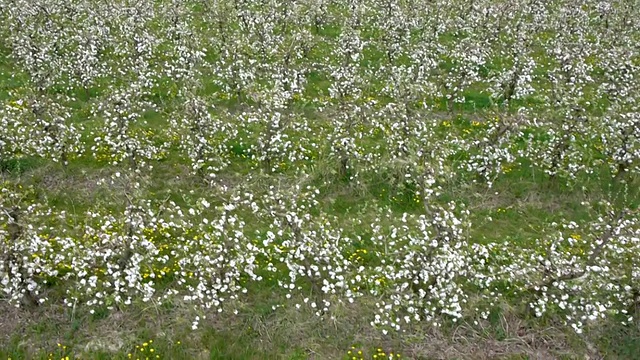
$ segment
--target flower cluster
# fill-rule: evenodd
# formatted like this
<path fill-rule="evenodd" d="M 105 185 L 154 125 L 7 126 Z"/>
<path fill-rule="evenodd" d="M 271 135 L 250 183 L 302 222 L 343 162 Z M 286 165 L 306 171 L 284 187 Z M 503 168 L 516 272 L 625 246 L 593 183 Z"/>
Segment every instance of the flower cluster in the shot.
<path fill-rule="evenodd" d="M 595 222 L 584 224 L 569 221 L 562 224 L 555 224 L 559 229 L 545 238 L 535 242 L 532 247 L 519 245 L 516 252 L 514 243 L 491 244 L 486 251 L 487 261 L 482 264 L 483 274 L 477 278 L 493 300 L 507 292 L 516 294 L 527 301 L 533 315 L 540 317 L 548 313 L 562 313 L 563 322 L 581 333 L 584 326 L 599 319 L 621 315 L 624 323 L 632 323 L 637 301 L 638 277 L 632 257 L 640 245 L 640 230 L 637 213 L 626 209 L 618 210 L 610 203 L 604 202 L 600 204 L 586 204 L 602 210 L 607 215 L 599 217 Z"/>
<path fill-rule="evenodd" d="M 457 213 L 456 206 L 452 203 L 446 208 L 434 208 L 429 216 L 412 217 L 406 214 L 401 218 L 402 225 L 398 226 L 392 225 L 387 232 L 382 233 L 380 225 L 372 224 L 373 230 L 372 241 L 383 244 L 384 252 L 379 251 L 380 264 L 373 269 L 373 281 L 372 293 L 377 296 L 383 295 L 382 300 L 376 303 L 378 311 L 371 325 L 383 327 L 385 333 L 389 329 L 399 331 L 411 323 L 425 321 L 438 326 L 443 314 L 450 317 L 455 321 L 462 317 L 463 307 L 467 300 L 464 284 L 473 274 L 469 272 L 471 257 L 471 250 L 464 238 L 464 224 Z"/>
<path fill-rule="evenodd" d="M 113 165 L 126 164 L 130 169 L 138 171 L 143 168 L 152 166 L 149 161 L 161 158 L 167 146 L 166 142 L 159 142 L 153 136 L 153 132 L 146 127 L 147 123 L 144 119 L 144 112 L 154 109 L 153 104 L 145 100 L 145 96 L 151 94 L 140 84 L 130 84 L 127 88 L 115 89 L 101 102 L 97 103 L 92 111 L 93 115 L 102 119 L 103 127 L 98 131 L 92 132 L 94 144 L 90 149 L 95 159 L 104 159 L 109 164 Z"/>

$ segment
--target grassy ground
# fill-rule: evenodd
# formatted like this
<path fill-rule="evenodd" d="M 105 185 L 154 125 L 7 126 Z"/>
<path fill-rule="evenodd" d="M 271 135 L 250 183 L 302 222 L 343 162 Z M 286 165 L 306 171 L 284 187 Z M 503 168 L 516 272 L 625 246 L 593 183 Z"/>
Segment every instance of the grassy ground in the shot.
<path fill-rule="evenodd" d="M 138 304 L 123 311 L 87 313 L 82 310 L 50 307 L 29 311 L 14 309 L 1 302 L 0 334 L 0 358 L 65 358 L 125 359 L 132 358 L 196 359 L 323 359 L 360 358 L 359 351 L 368 359 L 383 352 L 399 354 L 405 358 L 436 359 L 445 357 L 525 359 L 597 357 L 616 358 L 632 358 L 640 348 L 639 333 L 629 333 L 629 329 L 614 327 L 606 334 L 591 334 L 581 337 L 553 326 L 542 326 L 516 315 L 517 310 L 506 305 L 502 314 L 489 319 L 481 328 L 460 324 L 435 331 L 431 329 L 409 336 L 384 336 L 370 328 L 366 321 L 370 312 L 367 307 L 340 307 L 336 321 L 321 321 L 309 313 L 293 309 L 271 309 L 282 297 L 275 288 L 266 285 L 251 290 L 251 296 L 243 302 L 241 315 L 226 314 L 206 320 L 197 331 L 190 330 L 191 314 L 187 305 L 177 303 L 160 306 Z M 584 178 L 582 187 L 573 189 L 550 181 L 526 165 L 501 178 L 490 191 L 483 185 L 450 184 L 441 198 L 442 202 L 452 199 L 464 202 L 471 211 L 473 225 L 469 239 L 478 242 L 508 240 L 526 243 L 540 238 L 555 219 L 561 216 L 577 221 L 590 219 L 594 214 L 580 203 L 610 193 L 614 185 L 595 178 Z M 95 185 L 96 180 L 117 169 L 95 165 L 89 157 L 76 160 L 67 168 L 38 159 L 22 159 L 4 163 L 2 178 L 37 189 L 38 196 L 51 206 L 79 214 L 98 202 L 118 209 L 120 202 L 117 189 L 105 191 Z M 372 180 L 361 188 L 342 181 L 327 181 L 322 202 L 326 212 L 344 218 L 368 219 L 376 214 L 372 209 L 382 205 L 389 205 L 399 217 L 404 212 L 421 212 L 420 208 L 382 181 Z M 188 175 L 184 165 L 171 158 L 157 165 L 145 190 L 146 196 L 159 199 L 169 197 L 180 203 L 182 194 L 208 192 L 208 188 Z M 246 181 L 247 165 L 240 162 L 221 177 L 232 186 Z M 284 178 L 254 174 L 249 186 L 257 192 L 273 184 L 282 184 Z M 633 194 L 630 198 L 635 201 L 640 198 Z"/>
<path fill-rule="evenodd" d="M 499 304 L 501 311 L 472 327 L 473 318 L 438 329 L 425 328 L 407 335 L 383 335 L 368 325 L 372 309 L 365 301 L 356 306 L 338 306 L 335 321 L 322 321 L 309 312 L 288 308 L 272 309 L 273 305 L 282 303 L 283 294 L 274 286 L 266 283 L 250 290 L 250 296 L 237 305 L 243 308 L 239 315 L 225 314 L 208 318 L 196 331 L 191 330 L 193 315 L 190 305 L 177 302 L 160 305 L 139 303 L 122 310 L 104 310 L 91 314 L 81 308 L 66 308 L 54 305 L 31 310 L 15 309 L 0 300 L 0 359 L 154 359 L 378 359 L 385 357 L 420 359 L 458 358 L 473 359 L 587 359 L 606 358 L 633 359 L 640 351 L 640 330 L 613 325 L 579 336 L 552 323 L 543 324 L 521 315 L 520 304 Z M 618 184 L 607 181 L 607 177 L 591 176 L 579 179 L 577 187 L 567 187 L 560 181 L 553 181 L 525 162 L 497 180 L 493 187 L 456 180 L 446 184 L 439 201 L 459 200 L 471 211 L 469 239 L 473 242 L 511 241 L 517 243 L 534 242 L 550 230 L 549 224 L 559 218 L 586 221 L 598 216 L 582 202 L 618 194 Z M 232 188 L 240 185 L 258 194 L 272 186 L 286 186 L 305 181 L 323 188 L 321 202 L 325 213 L 339 217 L 353 233 L 366 232 L 367 221 L 378 215 L 377 208 L 389 207 L 398 218 L 405 212 L 419 214 L 423 209 L 413 201 L 411 193 L 400 193 L 383 174 L 358 186 L 330 174 L 321 165 L 303 180 L 289 173 L 269 175 L 251 169 L 250 164 L 238 155 L 231 166 L 220 175 L 220 183 Z M 125 204 L 117 186 L 106 189 L 95 182 L 119 170 L 98 163 L 87 153 L 65 167 L 39 158 L 8 159 L 0 163 L 0 179 L 35 189 L 37 198 L 52 207 L 80 215 L 97 203 L 117 211 Z M 142 189 L 144 198 L 172 200 L 179 204 L 186 203 L 185 196 L 195 197 L 213 191 L 188 173 L 187 164 L 172 150 L 166 159 L 157 163 Z M 9 91 L 22 85 L 14 66 L 9 61 L 0 61 L 0 101 L 7 100 Z M 456 110 L 465 119 L 483 117 L 482 108 L 489 106 L 488 97 L 480 91 L 467 93 L 469 101 Z M 633 193 L 613 200 L 636 207 L 640 201 L 639 179 L 629 179 Z M 167 121 L 160 114 L 147 114 L 153 130 L 163 127 Z M 78 98 L 76 115 L 81 122 L 89 99 Z M 438 116 L 453 123 L 453 115 L 443 112 Z M 317 79 L 317 88 L 326 87 L 326 80 Z M 304 112 L 314 117 L 315 109 L 310 106 Z M 7 55 L 7 49 L 0 46 L 0 57 Z M 232 111 L 236 103 L 222 103 Z M 94 124 L 87 123 L 87 136 Z"/>

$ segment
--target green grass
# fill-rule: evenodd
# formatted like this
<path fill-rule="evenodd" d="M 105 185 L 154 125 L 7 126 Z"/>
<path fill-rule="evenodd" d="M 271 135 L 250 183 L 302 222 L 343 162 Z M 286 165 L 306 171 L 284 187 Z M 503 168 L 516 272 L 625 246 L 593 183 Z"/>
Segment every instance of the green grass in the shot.
<path fill-rule="evenodd" d="M 271 304 L 278 303 L 275 279 L 250 290 L 254 295 L 246 301 L 244 318 L 239 320 L 217 319 L 197 331 L 191 331 L 187 311 L 178 304 L 164 309 L 136 305 L 126 312 L 98 312 L 93 315 L 77 315 L 71 320 L 67 310 L 62 318 L 44 319 L 28 315 L 28 322 L 19 326 L 1 346 L 0 358 L 23 359 L 47 359 L 50 353 L 56 357 L 85 355 L 95 359 L 128 359 L 127 354 L 141 354 L 136 347 L 152 339 L 155 353 L 166 359 L 305 359 L 314 357 L 316 353 L 322 358 L 339 358 L 346 355 L 353 343 L 363 341 L 366 349 L 399 340 L 392 337 L 385 339 L 367 329 L 358 329 L 363 333 L 350 333 L 348 323 L 364 317 L 357 308 L 355 314 L 338 320 L 345 328 L 333 328 L 327 323 L 320 325 L 308 314 L 298 315 L 271 310 Z M 532 243 L 544 236 L 550 223 L 562 217 L 578 221 L 591 219 L 593 215 L 581 202 L 614 192 L 616 185 L 599 178 L 584 178 L 579 181 L 585 188 L 570 188 L 559 182 L 551 181 L 528 163 L 500 177 L 491 190 L 481 183 L 469 186 L 464 181 L 446 184 L 444 192 L 438 201 L 445 202 L 452 200 L 464 203 L 472 211 L 470 241 L 482 243 L 508 240 L 514 243 Z M 98 202 L 115 209 L 120 208 L 117 192 L 97 190 L 91 183 L 100 177 L 117 169 L 98 164 L 86 155 L 73 161 L 66 167 L 35 158 L 9 162 L 4 169 L 3 176 L 17 183 L 37 188 L 38 197 L 45 198 L 49 206 L 75 214 L 81 214 Z M 354 249 L 372 249 L 367 242 L 367 220 L 377 216 L 376 208 L 389 208 L 399 218 L 404 212 L 420 214 L 423 206 L 415 203 L 411 186 L 400 191 L 383 173 L 367 178 L 363 186 L 355 187 L 349 182 L 324 174 L 318 184 L 323 189 L 321 203 L 326 213 L 347 219 L 354 218 L 363 220 L 363 225 L 353 225 L 350 231 L 363 237 L 364 243 L 354 243 Z M 173 152 L 166 160 L 157 163 L 148 183 L 144 189 L 145 197 L 160 200 L 168 197 L 180 204 L 186 204 L 184 195 L 194 190 L 193 200 L 209 191 L 205 185 L 184 172 L 181 157 Z M 256 179 L 252 186 L 256 192 L 282 182 L 282 176 L 256 175 L 247 161 L 241 161 L 247 147 L 238 144 L 231 148 L 237 159 L 224 176 L 233 184 L 243 183 L 244 175 L 253 173 Z M 624 335 L 626 340 L 620 343 L 603 340 L 598 345 L 604 353 L 625 359 L 637 349 L 638 340 L 630 335 Z M 508 344 L 512 336 L 499 322 L 499 314 L 489 319 L 491 332 L 488 336 L 500 343 Z M 103 337 L 121 345 L 116 351 L 105 349 L 96 341 Z M 638 194 L 631 194 L 626 202 L 638 203 Z M 413 346 L 396 344 L 396 351 L 402 351 Z M 91 344 L 98 347 L 87 352 L 86 347 Z M 57 343 L 68 347 L 61 351 Z M 524 354 L 509 358 L 527 358 Z M 622 335 L 626 330 L 615 328 Z"/>
<path fill-rule="evenodd" d="M 537 328 L 531 319 L 515 319 L 515 309 L 500 309 L 489 318 L 485 334 L 453 323 L 438 331 L 428 330 L 409 339 L 396 335 L 383 336 L 369 327 L 367 320 L 372 307 L 340 307 L 336 321 L 320 321 L 307 312 L 271 308 L 284 298 L 277 286 L 277 278 L 252 287 L 239 316 L 215 316 L 202 322 L 200 330 L 191 331 L 192 311 L 186 304 L 168 303 L 161 306 L 138 303 L 128 309 L 109 311 L 102 307 L 92 314 L 53 307 L 34 310 L 11 310 L 2 302 L 0 312 L 7 315 L 0 320 L 0 359 L 42 359 L 70 357 L 100 359 L 125 359 L 156 355 L 164 359 L 350 359 L 349 351 L 375 355 L 378 348 L 407 354 L 406 358 L 424 359 L 456 345 L 470 357 L 483 352 L 467 343 L 473 342 L 504 349 L 506 359 L 530 359 L 526 347 L 511 347 L 520 334 L 514 324 L 521 325 L 530 336 L 569 337 L 564 330 Z M 596 215 L 581 203 L 621 193 L 622 184 L 611 181 L 606 169 L 595 175 L 580 178 L 573 187 L 551 180 L 532 164 L 524 162 L 510 173 L 501 175 L 489 190 L 484 183 L 469 184 L 467 174 L 458 174 L 449 182 L 443 184 L 443 193 L 435 201 L 444 204 L 455 199 L 471 210 L 469 241 L 477 243 L 508 241 L 518 244 L 534 244 L 550 230 L 549 224 L 564 218 L 578 222 L 592 220 Z M 390 209 L 393 217 L 399 218 L 405 213 L 420 215 L 425 208 L 415 197 L 415 186 L 399 184 L 392 175 L 382 171 L 362 176 L 359 185 L 330 172 L 337 166 L 325 159 L 314 159 L 310 179 L 297 179 L 291 171 L 272 174 L 260 173 L 250 159 L 250 144 L 232 142 L 233 164 L 219 176 L 224 185 L 252 190 L 259 196 L 271 186 L 286 186 L 299 182 L 313 184 L 321 189 L 320 207 L 325 213 L 337 217 L 351 234 L 361 236 L 362 241 L 353 243 L 353 250 L 372 249 L 369 222 L 380 215 L 380 209 Z M 97 161 L 89 154 L 84 154 L 65 167 L 37 157 L 13 157 L 0 160 L 0 179 L 35 189 L 35 197 L 53 208 L 79 216 L 97 205 L 114 211 L 123 208 L 124 200 L 120 188 L 103 189 L 95 186 L 96 180 L 120 170 Z M 159 201 L 168 199 L 186 207 L 199 197 L 214 192 L 200 179 L 187 173 L 188 164 L 174 146 L 165 159 L 157 162 L 142 188 L 143 198 Z M 472 87 L 464 92 L 466 103 L 454 106 L 455 115 L 445 113 L 448 105 L 440 99 L 424 99 L 439 106 L 437 115 L 448 119 L 456 131 L 469 128 L 470 119 L 487 116 L 495 106 L 482 87 Z M 595 347 L 609 358 L 633 358 L 640 350 L 640 334 L 635 329 L 610 325 L 607 333 L 593 335 Z M 96 120 L 87 121 L 89 105 L 106 90 L 98 86 L 75 93 L 77 100 L 68 105 L 74 110 L 74 121 L 85 125 L 85 141 L 92 146 L 91 132 L 100 128 Z M 10 92 L 27 86 L 26 78 L 11 61 L 0 61 L 0 103 L 12 100 Z M 211 97 L 217 106 L 233 113 L 247 105 L 236 98 L 220 99 L 218 86 L 204 80 L 203 95 Z M 304 98 L 326 97 L 330 82 L 322 73 L 311 71 Z M 323 117 L 310 101 L 302 100 L 295 104 L 295 110 L 322 128 Z M 168 120 L 164 112 L 148 112 L 143 115 L 159 141 Z M 628 197 L 615 196 L 614 201 L 621 205 L 638 206 L 640 181 L 631 177 Z M 154 94 L 149 100 L 168 109 L 179 106 L 168 88 Z M 584 353 L 582 340 L 559 342 L 558 359 L 566 352 Z M 330 24 L 319 29 L 318 36 L 329 40 L 340 35 L 340 27 Z M 381 51 L 368 51 L 362 65 L 380 64 L 386 62 Z M 539 98 L 511 101 L 508 111 L 524 106 L 541 106 Z M 365 94 L 387 102 L 379 93 L 381 84 L 372 83 Z M 320 45 L 310 54 L 320 59 L 330 53 L 331 49 Z M 0 58 L 8 60 L 9 48 L 0 41 Z M 497 59 L 483 74 L 506 63 Z M 467 332 L 467 342 L 455 338 L 458 332 Z M 253 223 L 246 226 L 255 231 L 265 224 Z"/>
<path fill-rule="evenodd" d="M 160 310 L 144 306 L 135 306 L 126 312 L 99 312 L 93 315 L 78 315 L 72 320 L 66 312 L 64 318 L 40 319 L 29 316 L 29 321 L 10 334 L 10 340 L 1 347 L 0 358 L 23 359 L 47 359 L 50 353 L 56 357 L 84 355 L 94 359 L 127 359 L 128 353 L 141 354 L 135 347 L 153 339 L 154 352 L 165 359 L 303 359 L 312 358 L 314 353 L 323 358 L 339 358 L 346 355 L 352 343 L 364 340 L 366 348 L 375 348 L 388 341 L 364 328 L 362 333 L 351 333 L 345 328 L 331 329 L 330 324 L 314 325 L 312 316 L 273 311 L 270 304 L 276 304 L 278 290 L 274 282 L 266 282 L 250 291 L 254 294 L 247 300 L 245 320 L 212 320 L 216 324 L 203 326 L 202 330 L 190 331 L 188 316 L 179 305 Z M 571 189 L 560 183 L 553 183 L 529 166 L 523 166 L 498 179 L 490 191 L 482 184 L 467 187 L 460 183 L 448 184 L 439 200 L 443 203 L 454 200 L 464 203 L 472 211 L 470 240 L 479 243 L 508 240 L 515 243 L 530 243 L 542 238 L 551 222 L 563 217 L 577 221 L 589 219 L 594 215 L 580 202 L 605 195 L 611 188 L 611 184 L 597 179 L 583 179 L 586 189 Z M 98 165 L 87 156 L 71 162 L 68 168 L 38 160 L 26 161 L 5 172 L 3 176 L 21 184 L 34 186 L 50 206 L 80 215 L 98 201 L 118 209 L 117 193 L 102 192 L 92 188 L 89 180 L 115 170 Z M 368 179 L 363 188 L 355 188 L 348 182 L 325 176 L 322 203 L 325 212 L 339 217 L 363 219 L 364 225 L 356 225 L 350 231 L 363 236 L 364 243 L 354 243 L 354 249 L 371 249 L 367 241 L 367 220 L 375 217 L 377 207 L 390 208 L 399 218 L 403 212 L 418 214 L 422 211 L 421 205 L 414 202 L 411 187 L 399 192 L 383 174 Z M 185 203 L 182 195 L 194 190 L 193 199 L 208 191 L 206 186 L 182 172 L 180 157 L 174 155 L 157 164 L 145 191 L 146 197 L 160 200 L 168 196 L 179 204 Z M 623 359 L 634 353 L 638 340 L 633 337 L 626 337 L 622 343 L 602 341 L 598 346 L 606 353 Z M 489 319 L 491 332 L 488 336 L 507 345 L 512 337 L 499 323 L 499 314 Z M 233 175 L 253 173 L 246 162 L 236 161 L 227 175 L 230 182 L 242 182 L 243 176 Z M 263 176 L 255 180 L 256 191 L 280 182 L 282 178 Z M 122 345 L 117 351 L 98 349 L 101 345 L 96 340 L 104 337 Z M 343 325 L 362 316 L 357 309 L 355 318 L 347 317 L 339 320 Z M 329 327 L 328 335 L 318 334 L 318 326 Z M 245 150 L 239 145 L 233 148 L 235 155 L 242 155 Z M 88 343 L 99 347 L 85 352 Z M 58 342 L 67 346 L 67 351 L 61 351 Z M 400 352 L 412 346 L 396 347 Z M 509 358 L 527 358 L 524 354 Z M 635 203 L 640 197 L 630 196 Z M 486 221 L 488 215 L 494 219 L 490 222 Z"/>

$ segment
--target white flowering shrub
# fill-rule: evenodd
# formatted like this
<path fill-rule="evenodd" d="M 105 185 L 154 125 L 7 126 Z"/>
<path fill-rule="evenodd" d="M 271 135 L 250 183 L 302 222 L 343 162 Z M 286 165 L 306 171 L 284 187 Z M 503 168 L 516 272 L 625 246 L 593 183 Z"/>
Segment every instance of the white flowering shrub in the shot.
<path fill-rule="evenodd" d="M 14 151 L 24 155 L 44 157 L 63 164 L 67 165 L 69 160 L 82 155 L 84 151 L 84 144 L 81 138 L 82 124 L 74 124 L 71 118 L 71 112 L 63 100 L 35 94 L 27 94 L 22 98 L 7 105 L 5 114 L 8 128 L 13 134 L 21 137 L 13 138 L 16 142 Z"/>
<path fill-rule="evenodd" d="M 533 315 L 539 317 L 551 314 L 560 317 L 562 321 L 580 333 L 586 325 L 600 319 L 619 316 L 625 324 L 632 322 L 635 316 L 635 307 L 638 300 L 637 291 L 638 281 L 636 268 L 637 262 L 631 258 L 637 251 L 640 238 L 637 210 L 623 209 L 616 212 L 611 204 L 606 202 L 593 205 L 604 209 L 604 214 L 591 223 L 579 224 L 571 221 L 555 225 L 560 229 L 529 246 L 518 245 L 508 242 L 489 246 L 489 263 L 480 279 L 493 296 L 503 294 L 524 298 Z"/>
<path fill-rule="evenodd" d="M 205 212 L 212 205 L 204 198 L 197 205 L 189 209 L 181 232 L 174 235 L 179 241 L 171 240 L 168 253 L 176 265 L 175 276 L 179 290 L 175 291 L 183 300 L 194 304 L 203 311 L 210 309 L 216 312 L 221 312 L 225 309 L 233 308 L 232 300 L 237 300 L 239 295 L 247 292 L 247 286 L 253 281 L 263 280 L 256 271 L 261 250 L 248 236 L 245 222 L 234 210 L 237 206 L 232 203 L 224 204 L 212 217 Z M 199 316 L 192 326 L 198 327 Z M 203 313 L 201 318 L 205 319 L 207 315 Z"/>
<path fill-rule="evenodd" d="M 364 97 L 362 87 L 365 81 L 360 64 L 365 43 L 361 38 L 358 29 L 346 27 L 340 35 L 337 46 L 333 51 L 330 57 L 338 63 L 327 65 L 331 84 L 328 89 L 330 99 L 336 106 L 337 113 L 331 113 L 331 132 L 328 137 L 330 146 L 330 155 L 336 162 L 337 173 L 340 177 L 355 178 L 360 169 L 355 164 L 362 163 L 361 167 L 366 170 L 371 168 L 375 153 L 365 150 L 366 138 L 371 136 L 372 125 L 368 120 L 370 112 L 371 102 Z"/>
<path fill-rule="evenodd" d="M 28 74 L 36 89 L 52 89 L 89 97 L 91 90 L 95 91 L 100 83 L 113 75 L 114 63 L 119 61 L 111 56 L 113 48 L 114 35 L 118 33 L 111 27 L 113 23 L 105 19 L 118 17 L 115 10 L 103 4 L 94 4 L 83 1 L 60 2 L 18 1 L 4 7 L 6 39 L 11 45 L 11 55 L 21 70 Z"/>
<path fill-rule="evenodd" d="M 602 144 L 599 149 L 604 153 L 607 162 L 612 172 L 619 176 L 629 172 L 637 173 L 640 165 L 640 112 L 636 111 L 612 113 L 604 117 L 599 125 L 606 129 L 600 129 Z"/>
<path fill-rule="evenodd" d="M 548 20 L 549 10 L 541 3 L 523 1 L 506 4 L 491 4 L 483 10 L 486 18 L 486 36 L 501 36 L 501 41 L 490 41 L 493 70 L 489 70 L 488 88 L 487 90 L 494 102 L 508 104 L 514 101 L 521 101 L 534 94 L 538 91 L 535 80 L 535 71 L 540 66 L 535 53 L 535 44 L 542 39 L 542 33 Z M 509 25 L 505 26 L 505 19 Z"/>
<path fill-rule="evenodd" d="M 17 100 L 4 105 L 0 111 L 0 159 L 5 161 L 11 158 L 26 155 L 30 155 L 29 149 L 19 145 L 26 143 L 28 138 L 27 128 L 23 126 L 21 120 L 27 111 L 22 100 Z"/>
<path fill-rule="evenodd" d="M 522 130 L 527 129 L 526 116 L 520 114 L 513 116 L 495 116 L 482 121 L 471 121 L 471 126 L 462 129 L 463 135 L 458 141 L 459 148 L 465 155 L 460 164 L 461 170 L 475 175 L 486 183 L 488 187 L 492 187 L 494 181 L 502 175 L 511 171 L 517 164 L 518 157 L 522 150 L 520 145 L 524 140 L 525 136 Z"/>
<path fill-rule="evenodd" d="M 36 203 L 24 206 L 23 194 L 3 185 L 2 194 L 2 227 L 3 265 L 1 274 L 4 297 L 17 305 L 24 303 L 35 305 L 47 301 L 46 290 L 52 283 L 64 290 L 63 303 L 70 307 L 82 306 L 92 313 L 102 307 L 113 309 L 130 305 L 136 301 L 160 303 L 178 298 L 196 304 L 198 308 L 222 310 L 224 300 L 233 300 L 240 292 L 246 292 L 246 281 L 259 279 L 254 270 L 258 248 L 245 238 L 243 231 L 244 222 L 231 212 L 232 207 L 226 206 L 219 212 L 204 214 L 211 204 L 202 199 L 196 207 L 184 210 L 172 202 L 155 203 L 151 201 L 136 200 L 136 189 L 127 198 L 127 204 L 123 211 L 108 210 L 98 206 L 79 220 L 67 221 L 65 213 L 39 210 L 43 206 Z M 125 179 L 118 175 L 110 183 Z"/>
<path fill-rule="evenodd" d="M 638 172 L 638 148 L 640 136 L 640 130 L 637 100 L 637 91 L 640 81 L 636 74 L 638 65 L 629 60 L 635 56 L 620 42 L 625 40 L 625 34 L 619 37 L 611 34 L 604 38 L 609 42 L 609 51 L 600 52 L 598 65 L 604 73 L 604 81 L 598 85 L 596 92 L 609 103 L 600 121 L 593 122 L 590 131 L 599 135 L 599 142 L 594 142 L 602 156 L 602 160 L 610 167 L 612 173 L 619 177 L 627 172 Z"/>
<path fill-rule="evenodd" d="M 294 92 L 279 92 L 284 84 L 277 81 L 275 89 L 265 89 L 256 94 L 257 106 L 238 115 L 238 120 L 241 124 L 239 132 L 242 143 L 247 145 L 248 158 L 252 161 L 254 168 L 258 168 L 270 173 L 280 172 L 293 168 L 294 170 L 303 169 L 312 154 L 317 151 L 318 145 L 314 139 L 306 137 L 305 134 L 313 133 L 313 127 L 301 116 L 290 107 Z"/>
<path fill-rule="evenodd" d="M 230 164 L 232 155 L 229 141 L 238 137 L 237 129 L 232 122 L 227 121 L 230 115 L 223 113 L 217 109 L 213 109 L 214 116 L 206 99 L 193 94 L 188 93 L 185 98 L 183 107 L 179 107 L 171 121 L 172 132 L 179 143 L 178 147 L 186 156 L 190 164 L 192 173 L 196 174 L 209 181 L 215 180 L 216 176 Z"/>
<path fill-rule="evenodd" d="M 78 252 L 72 250 L 71 272 L 74 285 L 68 289 L 65 301 L 68 306 L 85 305 L 90 308 L 98 306 L 119 306 L 131 304 L 133 299 L 140 299 L 145 303 L 155 295 L 154 279 L 146 277 L 144 272 L 149 270 L 156 261 L 161 260 L 159 244 L 154 244 L 153 234 L 161 229 L 162 221 L 156 219 L 155 211 L 150 209 L 150 203 L 138 205 L 134 204 L 128 205 L 123 214 L 113 215 L 94 213 L 87 214 L 88 219 L 95 219 L 95 224 L 89 221 L 84 225 L 83 246 Z"/>
<path fill-rule="evenodd" d="M 425 322 L 440 326 L 444 315 L 455 321 L 463 316 L 463 311 L 468 295 L 465 288 L 466 280 L 474 276 L 470 271 L 471 250 L 465 239 L 465 223 L 459 219 L 455 204 L 451 203 L 445 208 L 433 208 L 429 215 L 411 216 L 404 214 L 400 223 L 384 230 L 377 224 L 372 224 L 373 231 L 372 241 L 385 250 L 376 253 L 381 263 L 371 271 L 372 292 L 379 300 L 376 304 L 378 311 L 372 324 L 383 328 L 385 332 L 391 329 L 400 331 L 414 323 Z"/>
<path fill-rule="evenodd" d="M 329 313 L 333 303 L 353 302 L 361 294 L 365 276 L 358 274 L 365 269 L 347 256 L 353 248 L 352 241 L 344 231 L 336 226 L 336 219 L 332 219 L 321 212 L 312 211 L 320 205 L 316 199 L 320 193 L 318 189 L 309 188 L 303 189 L 295 188 L 292 193 L 281 193 L 272 187 L 267 194 L 261 198 L 247 200 L 255 213 L 265 223 L 268 230 L 259 233 L 258 245 L 261 250 L 263 269 L 285 292 L 287 299 L 293 298 L 304 303 L 296 303 L 294 307 L 308 306 L 319 316 Z"/>
<path fill-rule="evenodd" d="M 1 262 L 0 271 L 1 299 L 5 299 L 16 305 L 37 306 L 47 300 L 46 285 L 48 280 L 59 276 L 57 246 L 57 236 L 48 234 L 49 228 L 42 226 L 45 218 L 55 216 L 41 204 L 33 202 L 33 191 L 24 190 L 3 182 L 0 188 L 0 218 L 2 225 L 0 229 Z"/>
<path fill-rule="evenodd" d="M 90 149 L 95 159 L 113 165 L 126 164 L 130 169 L 137 170 L 147 167 L 152 167 L 151 161 L 161 159 L 168 144 L 154 136 L 153 131 L 145 127 L 144 113 L 148 110 L 154 110 L 154 105 L 143 97 L 150 94 L 140 83 L 134 83 L 126 88 L 115 89 L 103 100 L 97 103 L 92 110 L 93 114 L 101 120 L 103 126 L 92 133 L 94 144 Z"/>

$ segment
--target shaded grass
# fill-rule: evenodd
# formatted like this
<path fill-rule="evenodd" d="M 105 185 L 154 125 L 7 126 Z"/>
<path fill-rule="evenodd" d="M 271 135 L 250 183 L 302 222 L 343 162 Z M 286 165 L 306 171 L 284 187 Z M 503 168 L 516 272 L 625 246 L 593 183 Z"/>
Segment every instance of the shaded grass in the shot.
<path fill-rule="evenodd" d="M 15 176 L 37 168 L 44 165 L 47 162 L 39 158 L 33 157 L 14 157 L 12 158 L 4 159 L 0 159 L 0 173 L 7 173 Z"/>

